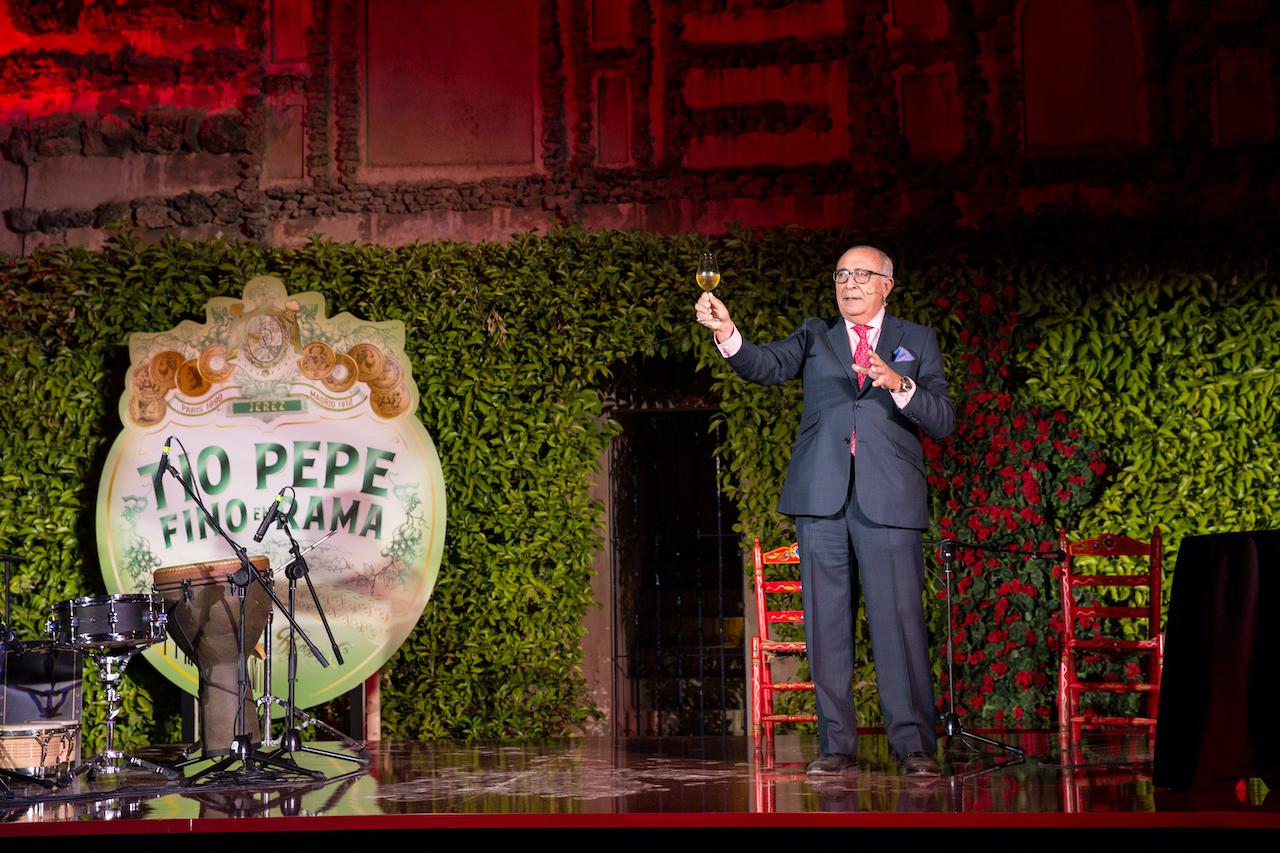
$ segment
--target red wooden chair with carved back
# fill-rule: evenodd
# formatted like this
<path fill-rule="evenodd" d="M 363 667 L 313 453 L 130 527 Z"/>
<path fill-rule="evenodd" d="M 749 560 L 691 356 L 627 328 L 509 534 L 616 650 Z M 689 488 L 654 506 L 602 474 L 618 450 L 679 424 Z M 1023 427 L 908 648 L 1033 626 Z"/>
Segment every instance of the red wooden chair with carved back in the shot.
<path fill-rule="evenodd" d="M 816 721 L 816 714 L 776 714 L 773 708 L 773 692 L 813 691 L 813 682 L 775 681 L 772 666 L 778 657 L 806 654 L 806 642 L 774 640 L 770 638 L 769 627 L 776 624 L 803 624 L 803 610 L 778 610 L 769 608 L 769 596 L 792 595 L 802 592 L 800 579 L 765 580 L 766 566 L 799 566 L 798 547 L 795 543 L 763 552 L 758 538 L 753 546 L 754 573 L 758 634 L 751 638 L 752 670 L 752 733 L 754 749 L 759 750 L 763 739 L 771 758 L 774 751 L 774 727 L 779 723 Z"/>
<path fill-rule="evenodd" d="M 1102 726 L 1145 727 L 1154 736 L 1163 658 L 1163 636 L 1161 632 L 1162 534 L 1158 526 L 1153 529 L 1150 542 L 1142 542 L 1122 535 L 1106 534 L 1076 542 L 1069 542 L 1064 531 L 1060 533 L 1059 546 L 1066 558 L 1054 569 L 1060 579 L 1063 628 L 1059 673 L 1058 706 L 1060 731 L 1069 735 L 1069 744 L 1079 743 L 1083 728 Z M 1082 653 L 1097 655 L 1143 654 L 1146 658 L 1144 678 L 1139 681 L 1080 681 L 1076 656 Z M 1145 694 L 1145 716 L 1098 716 L 1081 714 L 1080 695 L 1091 692 Z M 1075 590 L 1101 587 L 1149 588 L 1149 600 L 1145 606 L 1124 606 L 1078 603 Z M 1143 638 L 1076 637 L 1078 623 L 1082 620 L 1133 619 L 1147 622 Z M 1105 558 L 1145 558 L 1147 571 L 1119 574 L 1080 574 L 1073 562 L 1078 557 Z"/>

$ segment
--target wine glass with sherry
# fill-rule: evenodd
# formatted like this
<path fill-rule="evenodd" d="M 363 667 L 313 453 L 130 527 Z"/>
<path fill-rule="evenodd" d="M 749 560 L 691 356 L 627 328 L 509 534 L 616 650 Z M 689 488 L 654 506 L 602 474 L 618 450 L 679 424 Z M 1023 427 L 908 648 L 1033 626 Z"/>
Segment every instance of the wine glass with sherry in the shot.
<path fill-rule="evenodd" d="M 696 275 L 696 280 L 701 289 L 705 292 L 713 291 L 719 283 L 721 276 L 717 260 L 714 253 L 710 252 L 701 253 L 698 269 Z"/>

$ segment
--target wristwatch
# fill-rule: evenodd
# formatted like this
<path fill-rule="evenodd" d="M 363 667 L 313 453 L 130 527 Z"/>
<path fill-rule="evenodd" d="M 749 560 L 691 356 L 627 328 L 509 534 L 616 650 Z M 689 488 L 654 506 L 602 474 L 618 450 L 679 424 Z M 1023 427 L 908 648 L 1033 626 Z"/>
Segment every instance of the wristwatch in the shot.
<path fill-rule="evenodd" d="M 910 378 L 906 376 L 901 376 L 900 386 L 895 393 L 902 393 L 911 391 L 914 386 L 914 384 Z"/>

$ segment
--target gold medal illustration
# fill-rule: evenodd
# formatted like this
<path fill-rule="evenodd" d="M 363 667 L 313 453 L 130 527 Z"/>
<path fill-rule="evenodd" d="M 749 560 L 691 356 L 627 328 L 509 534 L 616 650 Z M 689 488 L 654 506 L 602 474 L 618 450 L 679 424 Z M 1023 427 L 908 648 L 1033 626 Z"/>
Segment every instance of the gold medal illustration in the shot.
<path fill-rule="evenodd" d="M 198 361 L 200 373 L 212 383 L 219 383 L 227 381 L 235 373 L 235 365 L 230 363 L 227 358 L 227 348 L 222 345 L 211 345 L 203 350 L 200 355 Z"/>
<path fill-rule="evenodd" d="M 364 382 L 369 382 L 378 376 L 383 368 L 385 357 L 381 349 L 374 344 L 366 342 L 355 345 L 346 352 L 355 362 L 358 366 L 358 380 Z"/>
<path fill-rule="evenodd" d="M 329 374 L 336 362 L 336 354 L 330 345 L 321 341 L 314 341 L 304 346 L 299 363 L 299 367 L 304 376 L 313 380 L 321 380 Z"/>
<path fill-rule="evenodd" d="M 151 359 L 150 366 L 151 378 L 166 391 L 176 386 L 176 371 L 180 364 L 185 360 L 183 355 L 173 350 L 167 350 L 159 353 Z"/>
<path fill-rule="evenodd" d="M 333 393 L 342 393 L 351 388 L 357 380 L 358 370 L 356 361 L 348 355 L 338 354 L 334 365 L 329 373 L 322 381 L 326 388 Z"/>
<path fill-rule="evenodd" d="M 165 407 L 164 400 L 160 398 L 145 400 L 135 395 L 130 400 L 128 408 L 130 419 L 141 426 L 149 426 L 158 422 L 163 415 Z"/>
<path fill-rule="evenodd" d="M 176 384 L 179 392 L 187 397 L 193 398 L 202 396 L 211 390 L 212 385 L 200 372 L 197 359 L 189 359 L 181 364 L 176 373 Z"/>
<path fill-rule="evenodd" d="M 398 416 L 408 410 L 410 399 L 407 389 L 401 384 L 389 390 L 375 389 L 371 392 L 370 404 L 373 411 L 380 417 L 387 419 Z"/>
<path fill-rule="evenodd" d="M 402 367 L 397 359 L 390 356 L 386 356 L 381 370 L 378 375 L 368 381 L 370 388 L 379 390 L 390 391 L 400 385 L 404 374 Z"/>
<path fill-rule="evenodd" d="M 145 362 L 133 370 L 130 382 L 134 397 L 146 401 L 158 400 L 164 396 L 167 387 L 156 381 L 151 370 L 151 362 Z"/>

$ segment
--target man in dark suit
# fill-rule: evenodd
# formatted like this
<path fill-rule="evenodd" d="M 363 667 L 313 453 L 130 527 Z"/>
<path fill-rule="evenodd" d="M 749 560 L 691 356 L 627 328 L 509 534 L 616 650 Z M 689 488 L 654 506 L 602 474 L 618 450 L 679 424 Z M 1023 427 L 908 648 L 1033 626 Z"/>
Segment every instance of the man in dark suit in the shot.
<path fill-rule="evenodd" d="M 885 313 L 885 303 L 894 285 L 892 260 L 878 249 L 859 245 L 842 254 L 833 276 L 840 317 L 832 320 L 807 319 L 789 338 L 759 346 L 740 336 L 723 302 L 706 292 L 696 305 L 698 321 L 713 330 L 718 347 L 736 373 L 750 381 L 772 385 L 799 377 L 804 387 L 803 414 L 777 510 L 796 519 L 809 660 L 815 686 L 821 755 L 807 767 L 810 774 L 840 774 L 853 765 L 856 734 L 853 698 L 853 616 L 856 611 L 855 558 L 865 598 L 882 711 L 889 742 L 909 775 L 937 775 L 934 695 L 922 601 L 924 571 L 921 536 L 928 523 L 925 476 L 919 430 L 941 439 L 953 430 L 955 417 L 934 332 Z"/>

